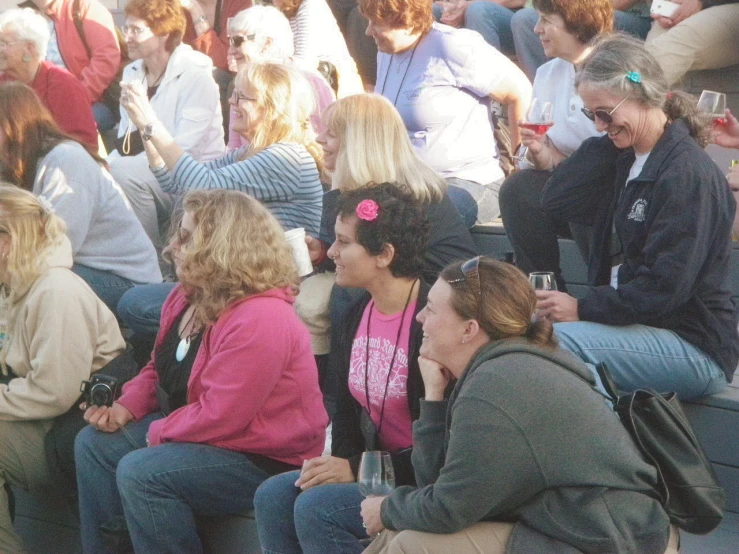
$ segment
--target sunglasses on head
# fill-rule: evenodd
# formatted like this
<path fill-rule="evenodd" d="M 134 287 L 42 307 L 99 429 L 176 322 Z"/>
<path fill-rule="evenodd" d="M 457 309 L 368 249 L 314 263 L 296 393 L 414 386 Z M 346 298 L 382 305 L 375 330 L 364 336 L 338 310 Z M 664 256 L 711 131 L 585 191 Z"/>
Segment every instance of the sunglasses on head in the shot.
<path fill-rule="evenodd" d="M 250 41 L 254 40 L 255 34 L 251 34 L 249 35 L 239 35 L 229 36 L 229 44 L 234 47 L 239 48 L 246 40 Z"/>
<path fill-rule="evenodd" d="M 463 277 L 461 278 L 448 281 L 449 284 L 464 282 L 470 287 L 477 300 L 478 314 L 480 312 L 482 300 L 482 295 L 479 271 L 479 267 L 481 256 L 477 256 L 464 262 L 460 267 Z"/>
<path fill-rule="evenodd" d="M 615 112 L 630 96 L 625 96 L 623 100 L 616 105 L 612 110 L 608 111 L 601 109 L 597 109 L 593 111 L 586 108 L 581 108 L 582 113 L 589 119 L 594 122 L 596 117 L 604 123 L 608 125 L 612 124 L 613 120 L 612 116 Z"/>

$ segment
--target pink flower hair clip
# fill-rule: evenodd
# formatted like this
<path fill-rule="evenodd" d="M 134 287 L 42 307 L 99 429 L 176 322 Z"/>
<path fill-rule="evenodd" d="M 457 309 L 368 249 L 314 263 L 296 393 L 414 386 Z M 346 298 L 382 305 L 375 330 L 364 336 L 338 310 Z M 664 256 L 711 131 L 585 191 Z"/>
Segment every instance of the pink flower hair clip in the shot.
<path fill-rule="evenodd" d="M 365 199 L 358 204 L 355 211 L 358 218 L 362 220 L 371 222 L 375 220 L 378 216 L 379 211 L 379 207 L 377 203 L 373 200 L 369 199 Z"/>

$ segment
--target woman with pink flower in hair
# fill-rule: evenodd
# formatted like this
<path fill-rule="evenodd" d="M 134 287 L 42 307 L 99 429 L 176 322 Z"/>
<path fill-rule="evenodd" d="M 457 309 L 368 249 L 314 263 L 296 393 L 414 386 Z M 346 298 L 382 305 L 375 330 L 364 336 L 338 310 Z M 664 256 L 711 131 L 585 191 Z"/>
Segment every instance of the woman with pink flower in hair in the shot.
<path fill-rule="evenodd" d="M 415 315 L 425 306 L 429 286 L 420 278 L 428 236 L 428 226 L 422 203 L 395 185 L 384 183 L 347 192 L 340 195 L 335 226 L 336 239 L 327 254 L 336 264 L 336 284 L 345 287 L 359 287 L 366 291 L 349 311 L 344 321 L 339 342 L 340 366 L 338 404 L 332 427 L 332 455 L 305 460 L 302 472 L 292 472 L 268 479 L 257 490 L 254 501 L 261 545 L 265 552 L 296 553 L 309 552 L 340 553 L 363 552 L 360 540 L 368 537 L 360 515 L 361 495 L 356 481 L 362 453 L 367 450 L 390 451 L 397 485 L 415 485 L 414 471 L 411 464 L 412 424 L 420 415 L 420 400 L 424 395 L 424 387 L 417 361 L 423 333 Z"/>

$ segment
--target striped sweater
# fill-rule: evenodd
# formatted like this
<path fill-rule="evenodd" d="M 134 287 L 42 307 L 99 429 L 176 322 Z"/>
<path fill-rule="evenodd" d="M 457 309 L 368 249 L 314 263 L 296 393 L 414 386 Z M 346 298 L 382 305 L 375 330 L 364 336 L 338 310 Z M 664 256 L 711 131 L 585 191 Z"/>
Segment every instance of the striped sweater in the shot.
<path fill-rule="evenodd" d="M 286 230 L 302 227 L 312 236 L 318 237 L 322 210 L 322 189 L 316 164 L 311 155 L 303 145 L 296 143 L 276 143 L 240 162 L 239 157 L 241 150 L 232 151 L 224 157 L 200 164 L 185 152 L 176 162 L 173 172 L 164 167 L 152 169 L 163 191 L 170 193 L 183 193 L 189 190 L 219 188 L 242 191 L 259 200 L 272 212 Z"/>

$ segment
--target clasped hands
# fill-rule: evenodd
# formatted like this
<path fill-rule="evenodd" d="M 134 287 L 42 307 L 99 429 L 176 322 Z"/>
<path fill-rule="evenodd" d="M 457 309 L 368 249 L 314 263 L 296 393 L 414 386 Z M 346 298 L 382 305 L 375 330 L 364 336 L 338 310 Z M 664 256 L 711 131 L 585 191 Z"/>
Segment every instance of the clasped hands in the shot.
<path fill-rule="evenodd" d="M 146 90 L 142 82 L 136 81 L 121 82 L 121 91 L 120 104 L 127 112 L 130 120 L 135 125 L 137 129 L 141 130 L 148 124 L 157 121 L 157 116 L 147 96 Z"/>

